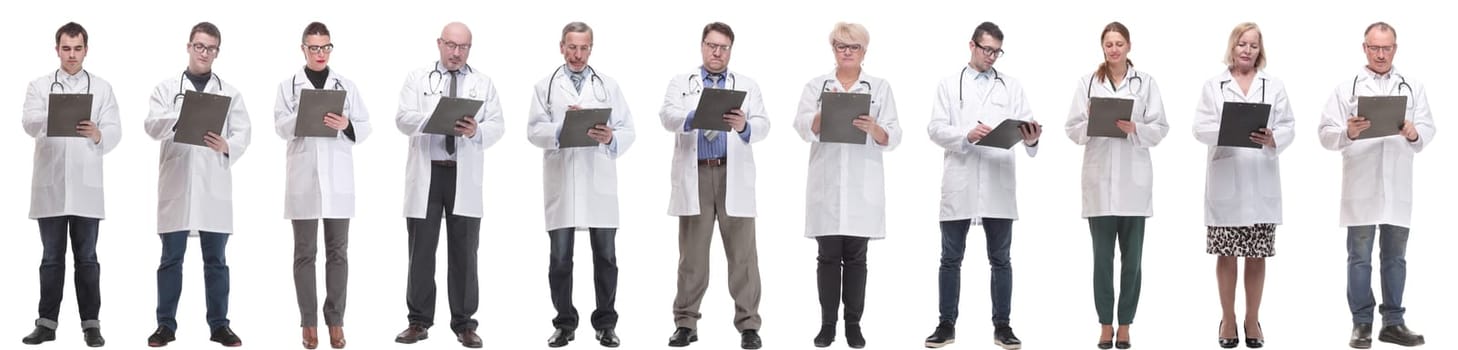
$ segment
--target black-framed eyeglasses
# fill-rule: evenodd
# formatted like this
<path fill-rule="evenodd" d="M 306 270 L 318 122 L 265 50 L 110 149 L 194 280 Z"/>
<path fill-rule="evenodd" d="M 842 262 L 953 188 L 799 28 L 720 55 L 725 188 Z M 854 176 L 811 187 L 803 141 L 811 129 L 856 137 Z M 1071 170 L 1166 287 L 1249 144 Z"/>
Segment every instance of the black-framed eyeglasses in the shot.
<path fill-rule="evenodd" d="M 190 46 L 191 50 L 197 53 L 205 53 L 216 55 L 220 50 L 220 46 L 211 46 L 205 45 L 201 43 L 192 43 Z"/>
<path fill-rule="evenodd" d="M 849 52 L 854 53 L 861 52 L 864 48 L 864 46 L 859 44 L 848 44 L 838 42 L 833 44 L 833 48 L 838 52 Z"/>
<path fill-rule="evenodd" d="M 305 48 L 311 53 L 330 53 L 334 49 L 334 45 L 332 44 L 320 45 L 306 45 Z"/>
<path fill-rule="evenodd" d="M 972 44 L 977 48 L 981 50 L 986 54 L 994 58 L 997 58 L 1005 54 L 1004 50 L 1000 48 L 993 49 L 993 48 L 986 47 L 975 41 L 972 41 Z"/>

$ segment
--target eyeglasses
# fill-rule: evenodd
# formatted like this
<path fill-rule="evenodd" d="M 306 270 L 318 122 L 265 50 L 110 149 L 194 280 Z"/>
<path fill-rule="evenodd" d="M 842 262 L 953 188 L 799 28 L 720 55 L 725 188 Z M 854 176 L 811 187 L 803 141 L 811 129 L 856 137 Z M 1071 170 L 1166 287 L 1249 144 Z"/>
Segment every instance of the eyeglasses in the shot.
<path fill-rule="evenodd" d="M 837 52 L 847 52 L 856 53 L 861 52 L 864 48 L 864 46 L 859 44 L 852 44 L 836 43 L 832 45 Z"/>
<path fill-rule="evenodd" d="M 208 46 L 201 43 L 192 43 L 190 46 L 191 50 L 196 53 L 206 53 L 216 55 L 220 50 L 220 46 Z"/>
<path fill-rule="evenodd" d="M 454 51 L 458 50 L 462 52 L 467 52 L 471 49 L 472 45 L 469 43 L 461 44 L 446 40 L 442 39 L 437 39 L 447 50 Z"/>
<path fill-rule="evenodd" d="M 589 52 L 593 49 L 591 45 L 576 46 L 578 45 L 564 45 L 563 48 L 565 51 L 574 52 Z"/>
<path fill-rule="evenodd" d="M 723 45 L 714 43 L 704 42 L 705 47 L 711 52 L 717 52 L 722 51 L 727 53 L 731 50 L 731 45 Z"/>
<path fill-rule="evenodd" d="M 1364 47 L 1367 51 L 1375 53 L 1390 53 L 1394 51 L 1396 46 L 1394 45 L 1386 46 L 1382 46 L 1370 45 L 1364 44 Z"/>
<path fill-rule="evenodd" d="M 334 45 L 332 44 L 321 45 L 306 45 L 305 48 L 311 53 L 330 53 L 334 49 Z"/>
<path fill-rule="evenodd" d="M 994 58 L 998 58 L 1004 54 L 1006 52 L 1000 48 L 992 48 L 986 47 L 975 41 L 972 41 L 972 44 L 986 54 Z"/>

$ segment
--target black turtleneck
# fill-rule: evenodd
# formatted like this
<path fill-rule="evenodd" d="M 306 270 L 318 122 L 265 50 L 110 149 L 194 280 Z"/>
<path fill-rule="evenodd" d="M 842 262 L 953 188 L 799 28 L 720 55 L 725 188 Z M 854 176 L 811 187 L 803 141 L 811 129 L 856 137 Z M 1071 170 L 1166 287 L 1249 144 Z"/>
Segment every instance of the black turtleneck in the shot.
<path fill-rule="evenodd" d="M 326 65 L 322 71 L 315 71 L 305 66 L 305 71 L 307 78 L 315 89 L 323 89 L 327 78 L 329 74 L 329 69 Z"/>
<path fill-rule="evenodd" d="M 210 72 L 200 75 L 194 75 L 189 71 L 185 69 L 184 76 L 191 82 L 192 82 L 196 90 L 200 92 L 204 91 L 206 86 L 212 75 Z"/>

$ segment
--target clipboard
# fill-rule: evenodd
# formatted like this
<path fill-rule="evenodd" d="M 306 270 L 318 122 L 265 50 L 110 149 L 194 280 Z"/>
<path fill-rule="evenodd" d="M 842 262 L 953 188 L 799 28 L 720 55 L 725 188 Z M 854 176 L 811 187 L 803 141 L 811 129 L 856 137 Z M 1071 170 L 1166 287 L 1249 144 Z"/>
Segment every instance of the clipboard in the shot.
<path fill-rule="evenodd" d="M 88 94 L 61 94 L 53 93 L 49 96 L 47 129 L 46 137 L 82 137 L 75 128 L 81 121 L 90 120 L 94 95 Z"/>
<path fill-rule="evenodd" d="M 179 119 L 175 126 L 175 131 L 173 141 L 175 142 L 207 147 L 204 138 L 209 131 L 225 137 L 222 130 L 231 106 L 231 97 L 194 91 L 185 91 Z"/>
<path fill-rule="evenodd" d="M 586 109 L 570 110 L 566 112 L 560 135 L 559 148 L 594 147 L 601 144 L 587 135 L 588 131 L 598 125 L 607 124 L 611 115 L 611 108 L 601 108 L 597 109 Z"/>
<path fill-rule="evenodd" d="M 741 108 L 747 93 L 743 91 L 727 89 L 709 88 L 704 88 L 700 96 L 696 110 L 694 119 L 690 124 L 691 128 L 705 130 L 730 131 L 730 126 L 723 120 L 722 116 L 731 110 Z"/>
<path fill-rule="evenodd" d="M 827 142 L 857 144 L 867 144 L 866 133 L 853 125 L 853 121 L 861 115 L 869 114 L 871 95 L 864 93 L 834 92 L 821 92 L 821 120 L 819 142 Z"/>
<path fill-rule="evenodd" d="M 1003 149 L 1009 149 L 1014 145 L 1022 140 L 1022 136 L 1021 127 L 1028 123 L 1024 121 L 1013 119 L 1006 119 L 1001 122 L 990 132 L 975 144 L 980 146 L 995 147 Z"/>
<path fill-rule="evenodd" d="M 1124 138 L 1128 135 L 1118 128 L 1116 122 L 1118 120 L 1131 120 L 1134 100 L 1125 98 L 1091 97 L 1089 101 L 1090 113 L 1086 135 L 1090 137 L 1103 137 Z"/>
<path fill-rule="evenodd" d="M 304 89 L 300 91 L 294 134 L 297 137 L 322 137 L 333 138 L 338 136 L 339 131 L 324 125 L 324 117 L 328 112 L 343 116 L 343 109 L 346 98 L 346 91 L 340 90 Z"/>
<path fill-rule="evenodd" d="M 1358 98 L 1357 115 L 1371 121 L 1371 126 L 1356 137 L 1357 140 L 1371 138 L 1390 136 L 1399 134 L 1405 121 L 1407 101 L 1407 96 L 1362 96 Z"/>
<path fill-rule="evenodd" d="M 462 136 L 455 129 L 456 122 L 467 116 L 474 116 L 479 113 L 484 101 L 452 97 L 441 97 L 422 132 L 429 134 L 435 134 L 451 136 Z"/>
<path fill-rule="evenodd" d="M 1262 148 L 1263 146 L 1250 140 L 1250 134 L 1267 127 L 1272 105 L 1260 103 L 1224 102 L 1222 110 L 1217 146 L 1255 148 Z"/>

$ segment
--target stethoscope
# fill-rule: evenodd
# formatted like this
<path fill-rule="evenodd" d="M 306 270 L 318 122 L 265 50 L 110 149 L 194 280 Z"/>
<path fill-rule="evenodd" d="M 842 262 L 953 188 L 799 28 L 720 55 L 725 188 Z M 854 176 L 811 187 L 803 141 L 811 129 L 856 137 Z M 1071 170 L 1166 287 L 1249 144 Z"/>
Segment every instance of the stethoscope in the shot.
<path fill-rule="evenodd" d="M 696 95 L 701 94 L 704 87 L 699 73 L 695 73 L 688 76 L 688 79 L 691 87 L 696 85 L 696 88 L 692 88 L 686 91 L 682 92 L 682 96 Z M 736 90 L 737 80 L 734 76 L 733 72 L 727 72 L 723 74 L 729 82 L 729 90 Z"/>
<path fill-rule="evenodd" d="M 831 83 L 837 81 L 834 79 L 825 79 L 822 84 L 822 92 L 832 92 L 831 88 L 830 90 Z M 872 91 L 872 87 L 870 83 L 864 80 L 860 80 L 856 85 L 865 85 L 868 95 Z M 821 96 L 817 96 L 817 102 L 821 101 Z M 873 99 L 872 101 L 873 105 L 875 102 Z M 846 91 L 849 92 L 849 90 Z"/>
<path fill-rule="evenodd" d="M 345 90 L 338 78 L 334 80 L 333 90 Z M 293 89 L 292 93 L 293 95 L 293 100 L 297 102 L 299 95 L 301 89 Z M 294 86 L 298 86 L 297 78 L 297 74 L 291 78 L 291 82 Z"/>
<path fill-rule="evenodd" d="M 180 75 L 179 82 L 179 86 L 178 93 L 174 97 L 174 105 L 181 103 L 184 98 L 186 90 L 184 85 L 188 80 L 186 77 L 186 72 Z M 221 78 L 216 75 L 210 72 L 209 81 L 216 79 L 218 83 L 220 90 L 222 85 Z M 203 91 L 198 92 L 205 92 L 207 84 L 205 84 Z"/>
<path fill-rule="evenodd" d="M 443 95 L 445 92 L 442 86 L 445 81 L 444 78 L 444 74 L 438 69 L 434 69 L 428 74 L 427 81 L 427 90 L 423 94 L 427 96 L 436 95 Z M 467 64 L 459 71 L 473 72 L 474 69 Z M 476 97 L 476 91 L 473 87 L 469 92 L 468 96 L 472 97 Z M 436 65 L 440 65 L 438 60 Z"/>
<path fill-rule="evenodd" d="M 1267 78 L 1259 78 L 1261 81 L 1261 93 L 1262 91 L 1261 100 L 1260 104 L 1264 104 L 1266 99 L 1266 88 Z M 1233 80 L 1224 80 L 1219 83 L 1219 87 L 1222 92 L 1222 99 L 1224 92 L 1224 86 Z"/>
<path fill-rule="evenodd" d="M 1405 77 L 1397 73 L 1393 73 L 1393 75 L 1396 75 L 1400 81 L 1397 85 L 1396 91 L 1396 95 L 1400 95 L 1404 87 L 1406 87 L 1410 95 L 1413 93 L 1412 87 L 1406 82 Z M 1353 78 L 1351 93 L 1351 98 L 1354 103 L 1357 99 L 1356 90 L 1357 84 L 1361 78 L 1361 74 Z"/>
<path fill-rule="evenodd" d="M 962 70 L 961 75 L 959 75 L 959 103 L 965 105 L 965 102 L 963 96 L 965 76 L 967 71 L 971 67 L 964 67 Z M 992 74 L 992 80 L 1002 85 L 1005 90 L 1008 88 L 1004 80 L 1001 78 L 999 73 L 993 68 L 989 68 Z M 989 90 L 989 95 L 991 92 Z"/>
<path fill-rule="evenodd" d="M 59 75 L 60 71 L 58 68 L 53 75 L 53 82 L 50 86 L 50 93 L 55 93 L 58 86 L 63 94 L 65 91 L 65 86 L 59 82 Z M 85 73 L 87 81 L 86 94 L 91 94 L 91 77 L 88 72 L 83 69 L 82 72 Z"/>
<path fill-rule="evenodd" d="M 603 103 L 607 103 L 607 92 L 603 81 L 592 67 L 589 65 L 583 70 L 592 72 L 588 82 L 593 92 L 597 101 Z M 545 104 L 549 113 L 552 105 L 551 101 L 553 86 L 549 86 L 547 92 Z M 566 69 L 567 65 L 557 67 L 547 81 L 551 82 L 555 82 L 555 77 L 560 73 Z"/>
<path fill-rule="evenodd" d="M 1132 64 L 1130 64 L 1128 70 L 1134 74 L 1133 76 L 1126 79 L 1125 84 L 1126 87 L 1130 87 L 1136 94 L 1140 90 L 1132 88 L 1134 81 L 1138 81 L 1141 88 L 1143 84 L 1142 77 L 1138 73 L 1132 69 Z M 1087 96 L 1092 96 L 1091 93 L 1094 82 L 1097 78 L 1095 77 L 1090 77 L 1088 84 L 1088 88 L 1086 92 Z M 1111 89 L 1116 90 L 1118 89 L 1113 86 L 1113 82 L 1110 78 Z"/>

